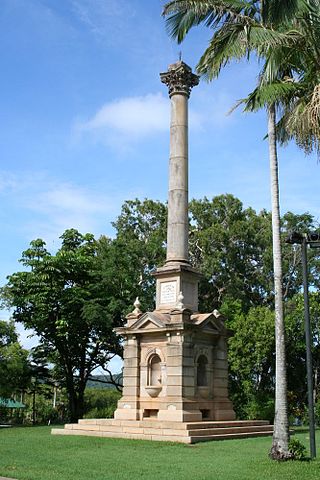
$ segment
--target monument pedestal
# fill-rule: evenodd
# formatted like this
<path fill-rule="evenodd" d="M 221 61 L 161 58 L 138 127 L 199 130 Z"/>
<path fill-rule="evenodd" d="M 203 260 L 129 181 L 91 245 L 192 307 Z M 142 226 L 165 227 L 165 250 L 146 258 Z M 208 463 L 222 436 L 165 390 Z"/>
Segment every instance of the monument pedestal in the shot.
<path fill-rule="evenodd" d="M 196 422 L 204 420 L 233 420 L 235 416 L 228 394 L 227 338 L 229 333 L 224 324 L 224 317 L 216 311 L 208 314 L 193 313 L 187 308 L 174 308 L 170 312 L 166 312 L 160 297 L 162 309 L 144 313 L 132 313 L 127 318 L 127 326 L 116 330 L 125 340 L 124 351 L 123 396 L 119 402 L 114 419 L 125 420 L 142 420 L 150 418 L 161 421 L 184 422 Z M 164 278 L 162 272 L 158 283 Z M 166 303 L 170 300 L 165 296 Z"/>
<path fill-rule="evenodd" d="M 123 395 L 118 404 L 114 419 L 79 420 L 79 424 L 68 424 L 62 429 L 53 428 L 52 433 L 58 435 L 79 435 L 177 442 L 191 444 L 204 441 L 273 435 L 273 427 L 266 421 L 236 421 L 232 405 L 228 397 L 228 381 L 226 341 L 230 332 L 225 328 L 224 317 L 216 311 L 208 314 L 193 313 L 189 310 L 176 308 L 169 312 L 157 311 L 141 313 L 136 303 L 135 311 L 127 316 L 127 325 L 116 330 L 125 340 L 124 350 Z"/>

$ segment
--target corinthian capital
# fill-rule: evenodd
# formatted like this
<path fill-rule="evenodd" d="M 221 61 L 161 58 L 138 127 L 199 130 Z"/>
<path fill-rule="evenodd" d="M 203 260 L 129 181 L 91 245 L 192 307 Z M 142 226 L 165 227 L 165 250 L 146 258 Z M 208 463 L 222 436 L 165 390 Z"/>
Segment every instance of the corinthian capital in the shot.
<path fill-rule="evenodd" d="M 161 82 L 168 86 L 169 93 L 169 97 L 176 94 L 182 94 L 188 97 L 190 96 L 191 88 L 199 84 L 199 77 L 192 73 L 192 69 L 186 64 L 182 61 L 178 61 L 178 62 L 170 65 L 167 72 L 161 73 L 160 76 Z"/>

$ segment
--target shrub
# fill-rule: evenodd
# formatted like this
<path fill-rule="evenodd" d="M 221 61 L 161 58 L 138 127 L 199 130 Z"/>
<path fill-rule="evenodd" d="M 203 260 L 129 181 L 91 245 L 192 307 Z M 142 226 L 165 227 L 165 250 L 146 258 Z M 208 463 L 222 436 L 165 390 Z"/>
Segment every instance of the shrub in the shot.
<path fill-rule="evenodd" d="M 84 418 L 112 418 L 115 410 L 117 406 L 117 403 L 121 396 L 121 393 L 116 390 L 110 389 L 88 388 L 85 392 L 85 409 Z"/>
<path fill-rule="evenodd" d="M 291 438 L 293 439 L 290 439 L 288 447 L 291 454 L 291 459 L 296 460 L 305 460 L 307 457 L 307 451 L 305 446 L 297 439 L 295 438 Z"/>
<path fill-rule="evenodd" d="M 257 396 L 256 398 L 252 398 L 244 407 L 245 414 L 245 418 L 251 420 L 256 419 L 256 420 L 260 419 L 267 420 L 272 423 L 274 419 L 274 399 L 266 396 L 260 398 Z"/>

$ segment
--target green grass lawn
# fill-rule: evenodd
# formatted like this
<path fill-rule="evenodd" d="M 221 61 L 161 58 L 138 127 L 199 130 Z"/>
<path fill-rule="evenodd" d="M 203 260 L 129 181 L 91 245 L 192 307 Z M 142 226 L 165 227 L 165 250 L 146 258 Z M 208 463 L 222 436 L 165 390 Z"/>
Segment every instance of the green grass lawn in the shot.
<path fill-rule="evenodd" d="M 279 463 L 269 460 L 267 455 L 271 445 L 271 437 L 263 438 L 221 441 L 202 443 L 191 446 L 171 443 L 89 437 L 61 436 L 51 436 L 49 427 L 0 429 L 0 476 L 29 480 L 127 480 L 144 479 L 167 480 L 276 480 L 311 480 L 320 478 L 320 461 L 305 462 L 293 461 Z M 308 433 L 301 432 L 295 436 L 308 446 Z M 320 432 L 317 431 L 317 440 L 319 445 Z"/>

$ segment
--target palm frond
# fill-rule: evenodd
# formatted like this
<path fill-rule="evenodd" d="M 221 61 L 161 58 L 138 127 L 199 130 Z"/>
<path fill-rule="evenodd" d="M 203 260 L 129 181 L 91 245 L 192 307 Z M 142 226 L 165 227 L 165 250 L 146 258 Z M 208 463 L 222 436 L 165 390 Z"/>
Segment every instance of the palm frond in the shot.
<path fill-rule="evenodd" d="M 279 0 L 269 0 L 265 1 L 261 0 L 261 17 L 263 25 L 268 25 L 274 28 L 280 27 L 284 24 L 289 24 L 296 19 L 298 11 L 301 16 L 304 13 L 310 12 L 310 6 L 308 0 L 281 0 L 281 7 L 279 4 Z"/>
<path fill-rule="evenodd" d="M 251 52 L 255 51 L 260 56 L 265 56 L 267 52 L 282 47 L 291 48 L 298 43 L 301 37 L 300 33 L 296 31 L 292 31 L 287 34 L 265 28 L 258 23 L 252 20 L 243 20 L 235 23 L 226 23 L 214 34 L 207 48 L 198 63 L 197 70 L 199 74 L 210 80 L 218 76 L 222 67 L 226 65 L 234 59 L 238 60 L 245 57 L 249 57 Z"/>
<path fill-rule="evenodd" d="M 208 47 L 201 58 L 197 66 L 197 72 L 201 75 L 210 80 L 218 76 L 220 72 L 221 68 L 233 60 L 242 58 L 248 55 L 248 45 L 246 40 L 247 32 L 243 25 L 238 23 L 234 24 L 225 24 L 213 37 L 210 42 Z"/>
<path fill-rule="evenodd" d="M 302 80 L 304 69 L 304 63 L 301 54 L 301 50 L 304 46 L 302 37 L 295 37 L 292 46 L 285 45 L 283 46 L 278 46 L 268 49 L 265 56 L 265 62 L 260 72 L 259 79 L 259 83 L 263 85 L 268 83 L 272 83 L 278 80 L 291 78 L 296 81 Z"/>
<path fill-rule="evenodd" d="M 203 23 L 204 25 L 213 29 L 224 23 L 231 23 L 246 18 L 253 18 L 259 14 L 253 2 L 240 0 L 176 0 L 166 4 L 163 11 L 163 15 L 167 17 L 166 22 L 166 27 L 169 35 L 181 43 L 190 29 Z"/>
<path fill-rule="evenodd" d="M 260 85 L 254 89 L 254 91 L 249 94 L 247 98 L 242 100 L 241 103 L 244 104 L 244 112 L 253 112 L 258 110 L 262 108 L 273 104 L 278 105 L 287 103 L 291 100 L 293 96 L 298 96 L 300 89 L 300 85 L 296 83 L 289 81 L 278 81 L 273 83 L 264 85 Z"/>

